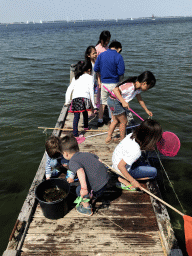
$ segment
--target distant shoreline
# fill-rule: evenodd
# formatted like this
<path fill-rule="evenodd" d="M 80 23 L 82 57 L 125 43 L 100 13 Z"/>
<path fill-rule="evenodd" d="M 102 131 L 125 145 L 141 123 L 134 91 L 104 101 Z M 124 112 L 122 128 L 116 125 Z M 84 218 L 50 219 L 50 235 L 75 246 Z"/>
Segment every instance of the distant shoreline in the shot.
<path fill-rule="evenodd" d="M 62 20 L 46 21 L 42 21 L 40 20 L 39 22 L 37 21 L 17 22 L 5 23 L 0 23 L 0 25 L 8 25 L 27 24 L 25 25 L 32 24 L 38 24 L 55 23 L 71 23 L 93 22 L 113 22 L 126 21 L 130 21 L 147 20 L 154 20 L 159 19 L 157 20 L 164 19 L 173 19 L 188 18 L 192 18 L 192 16 L 167 16 L 163 17 L 154 16 L 150 17 L 142 17 L 136 18 L 118 19 L 99 19 L 81 20 Z"/>

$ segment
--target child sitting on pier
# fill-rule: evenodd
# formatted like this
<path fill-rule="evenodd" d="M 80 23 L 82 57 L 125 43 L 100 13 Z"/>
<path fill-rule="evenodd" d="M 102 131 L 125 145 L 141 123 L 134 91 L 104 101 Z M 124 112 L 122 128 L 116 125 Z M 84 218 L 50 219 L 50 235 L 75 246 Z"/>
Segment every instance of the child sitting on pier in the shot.
<path fill-rule="evenodd" d="M 107 170 L 103 163 L 100 162 L 98 156 L 88 152 L 79 152 L 79 148 L 78 144 L 76 140 L 73 136 L 67 135 L 61 139 L 61 148 L 63 156 L 69 161 L 69 168 L 72 172 L 78 176 L 80 184 L 76 190 L 77 196 L 81 196 L 82 200 L 90 199 L 90 194 L 94 194 L 93 195 L 94 200 L 101 196 L 105 190 L 109 179 L 109 174 L 108 176 Z M 84 202 L 82 201 L 80 205 L 76 206 L 76 210 L 80 213 L 89 216 L 91 216 L 93 213 L 91 206 L 88 202 Z"/>
<path fill-rule="evenodd" d="M 47 160 L 46 161 L 45 173 L 46 179 L 50 179 L 52 177 L 58 177 L 59 174 L 62 167 L 63 167 L 67 168 L 69 161 L 65 159 L 61 153 L 60 146 L 60 140 L 58 137 L 51 135 L 47 140 L 45 144 Z"/>
<path fill-rule="evenodd" d="M 118 145 L 115 149 L 112 158 L 113 168 L 115 169 L 126 178 L 129 179 L 127 180 L 121 177 L 118 178 L 119 182 L 115 185 L 119 188 L 135 192 L 136 188 L 141 188 L 141 186 L 137 180 L 141 180 L 154 179 L 157 174 L 157 170 L 153 167 L 146 163 L 141 161 L 141 153 L 146 150 L 150 151 L 154 150 L 157 142 L 161 139 L 162 133 L 162 129 L 159 123 L 152 119 L 148 119 L 144 121 L 138 126 L 134 132 L 126 136 Z"/>

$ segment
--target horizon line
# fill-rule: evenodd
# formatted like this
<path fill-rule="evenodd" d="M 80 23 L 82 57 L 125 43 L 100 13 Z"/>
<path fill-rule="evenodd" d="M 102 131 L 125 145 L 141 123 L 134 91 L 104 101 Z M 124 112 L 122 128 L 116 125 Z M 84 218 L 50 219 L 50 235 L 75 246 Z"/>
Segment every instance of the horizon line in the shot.
<path fill-rule="evenodd" d="M 79 22 L 96 21 L 111 21 L 130 20 L 147 19 L 164 18 L 183 18 L 192 17 L 192 16 L 159 16 L 155 16 L 153 15 L 148 17 L 128 18 L 124 18 L 126 19 L 119 18 L 101 19 L 84 19 L 68 20 L 48 20 L 42 21 L 44 20 L 34 21 L 25 21 L 27 22 L 22 21 L 16 22 L 18 21 L 12 22 L 0 22 L 0 25 L 23 24 L 37 24 L 46 23 L 50 23 L 69 22 Z"/>

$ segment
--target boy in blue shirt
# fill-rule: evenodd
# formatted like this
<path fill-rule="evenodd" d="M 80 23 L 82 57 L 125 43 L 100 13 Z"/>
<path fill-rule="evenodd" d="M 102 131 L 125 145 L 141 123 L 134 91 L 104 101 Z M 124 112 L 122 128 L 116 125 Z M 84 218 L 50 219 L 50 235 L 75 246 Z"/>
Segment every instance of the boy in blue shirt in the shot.
<path fill-rule="evenodd" d="M 114 89 L 119 81 L 119 77 L 124 75 L 125 69 L 124 61 L 122 55 L 121 57 L 120 53 L 122 50 L 122 46 L 120 42 L 116 41 L 111 41 L 113 42 L 109 45 L 109 49 L 98 56 L 96 62 L 95 61 L 94 71 L 100 73 L 101 81 L 101 104 L 99 110 L 98 127 L 101 127 L 103 124 L 103 114 L 105 107 L 107 104 L 107 100 L 109 96 L 109 93 L 103 88 L 102 84 L 111 91 Z"/>

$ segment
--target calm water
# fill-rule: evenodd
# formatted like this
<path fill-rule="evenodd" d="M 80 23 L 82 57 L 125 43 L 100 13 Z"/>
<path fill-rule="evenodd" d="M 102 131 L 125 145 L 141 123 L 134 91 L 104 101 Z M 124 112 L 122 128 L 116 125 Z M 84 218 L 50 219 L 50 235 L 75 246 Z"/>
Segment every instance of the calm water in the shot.
<path fill-rule="evenodd" d="M 157 78 L 157 84 L 154 89 L 142 94 L 148 108 L 153 111 L 155 119 L 160 122 L 164 130 L 168 130 L 177 134 L 181 141 L 181 149 L 176 157 L 163 160 L 163 164 L 173 184 L 177 194 L 187 214 L 192 216 L 192 170 L 191 157 L 192 139 L 191 135 L 192 117 L 191 101 L 192 95 L 192 23 L 191 19 L 181 19 L 175 20 L 146 22 L 140 21 L 123 24 L 123 21 L 102 23 L 87 23 L 84 27 L 82 23 L 74 24 L 37 24 L 0 26 L 0 98 L 1 102 L 0 137 L 1 144 L 0 151 L 0 225 L 1 229 L 0 240 L 0 254 L 4 251 L 16 220 L 44 152 L 44 144 L 46 135 L 36 128 L 40 126 L 54 127 L 64 102 L 64 95 L 69 82 L 69 73 L 71 64 L 83 59 L 86 47 L 97 43 L 99 35 L 102 30 L 110 30 L 113 39 L 119 40 L 123 46 L 122 54 L 126 67 L 125 76 L 137 75 L 146 70 L 151 70 Z M 176 236 L 182 249 L 184 246 L 183 220 L 181 216 L 169 209 L 170 215 Z M 180 206 L 164 174 L 164 183 L 162 187 L 162 192 L 165 200 L 172 205 L 182 211 Z M 148 118 L 135 100 L 131 102 L 131 108 L 144 118 Z"/>

